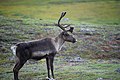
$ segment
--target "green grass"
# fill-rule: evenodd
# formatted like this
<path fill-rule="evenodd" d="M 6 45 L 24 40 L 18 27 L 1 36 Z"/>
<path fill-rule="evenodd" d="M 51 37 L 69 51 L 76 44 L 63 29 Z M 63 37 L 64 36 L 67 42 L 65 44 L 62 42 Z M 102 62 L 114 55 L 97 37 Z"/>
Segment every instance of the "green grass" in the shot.
<path fill-rule="evenodd" d="M 86 1 L 75 0 L 74 2 L 71 0 L 60 1 L 58 0 L 44 1 L 38 0 L 40 1 L 33 0 L 19 1 L 14 0 L 10 1 L 7 0 L 7 2 L 3 1 L 0 4 L 0 14 L 4 15 L 5 16 L 17 18 L 36 18 L 45 20 L 47 19 L 51 20 L 51 19 L 55 20 L 59 18 L 60 12 L 65 11 L 67 11 L 68 14 L 65 16 L 71 19 L 69 20 L 76 20 L 80 22 L 78 23 L 82 23 L 84 22 L 88 23 L 103 24 L 119 24 L 120 20 L 120 14 L 119 16 L 120 10 L 119 11 L 120 2 L 118 1 L 110 0 L 101 0 L 103 1 L 97 0 L 99 1 L 91 0 L 84 0 Z"/>
<path fill-rule="evenodd" d="M 59 60 L 57 60 L 57 62 L 56 60 L 54 64 L 55 66 L 55 78 L 58 80 L 95 80 L 99 78 L 107 79 L 118 80 L 119 80 L 120 76 L 119 75 L 120 73 L 114 71 L 118 68 L 119 68 L 120 64 L 109 63 L 109 60 L 104 60 L 104 62 L 100 63 L 99 63 L 95 60 L 88 60 L 87 62 L 79 63 L 75 62 L 71 63 Z M 47 75 L 46 67 L 43 66 L 46 66 L 44 60 L 42 61 L 44 62 L 40 62 L 32 64 L 28 64 L 24 65 L 24 67 L 20 70 L 19 75 L 20 79 L 23 80 L 27 79 L 34 80 L 38 79 L 41 80 L 45 79 Z M 0 70 L 1 71 L 0 74 L 1 74 L 0 77 L 1 80 L 12 79 L 13 75 L 12 71 L 12 67 L 13 65 L 9 66 L 11 67 L 1 67 Z"/>

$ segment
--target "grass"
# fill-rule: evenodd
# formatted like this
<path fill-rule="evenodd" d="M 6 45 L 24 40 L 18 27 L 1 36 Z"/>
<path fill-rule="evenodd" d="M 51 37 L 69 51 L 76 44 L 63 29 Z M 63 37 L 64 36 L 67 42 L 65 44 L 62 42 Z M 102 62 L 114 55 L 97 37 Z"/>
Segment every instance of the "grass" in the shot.
<path fill-rule="evenodd" d="M 88 61 L 83 63 L 75 62 L 76 63 L 72 62 L 67 62 L 59 60 L 57 60 L 57 62 L 56 60 L 54 64 L 55 66 L 55 78 L 58 80 L 97 80 L 99 78 L 116 80 L 119 80 L 120 77 L 119 76 L 120 73 L 119 73 L 115 71 L 118 67 L 119 69 L 120 64 L 109 63 L 109 60 L 103 60 L 105 61 L 100 63 L 95 60 L 88 60 Z M 28 64 L 28 63 L 21 69 L 19 74 L 21 75 L 19 76 L 21 80 L 29 79 L 30 80 L 44 80 L 47 75 L 46 67 L 43 66 L 47 66 L 45 64 L 45 62 L 39 62 L 32 64 Z M 1 80 L 12 79 L 13 75 L 12 77 L 13 74 L 11 70 L 13 65 L 9 66 L 11 67 L 1 67 L 0 70 L 1 71 L 0 73 L 1 75 L 0 74 L 1 79 L 0 77 Z"/>
<path fill-rule="evenodd" d="M 9 0 L 8 3 L 5 3 L 4 0 L 1 4 L 0 2 L 0 13 L 5 16 L 17 18 L 36 18 L 45 20 L 47 19 L 51 19 L 55 20 L 58 19 L 59 13 L 63 11 L 67 11 L 69 13 L 65 16 L 72 20 L 76 20 L 80 22 L 80 23 L 84 22 L 88 23 L 109 24 L 119 24 L 120 20 L 119 11 L 120 13 L 119 6 L 119 1 L 113 1 L 115 0 L 109 1 L 110 0 L 101 1 L 87 0 L 84 2 L 77 0 L 74 2 L 68 0 L 66 1 L 53 1 L 55 0 L 38 2 L 35 0 L 30 0 L 29 2 L 25 1 L 15 1 L 13 0 L 13 2 L 12 4 Z"/>

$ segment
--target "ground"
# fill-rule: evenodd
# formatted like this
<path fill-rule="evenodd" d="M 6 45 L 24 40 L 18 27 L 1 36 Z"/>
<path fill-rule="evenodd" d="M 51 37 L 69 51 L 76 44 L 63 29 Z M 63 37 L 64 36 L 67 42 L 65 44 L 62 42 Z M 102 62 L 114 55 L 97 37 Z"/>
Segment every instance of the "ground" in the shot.
<path fill-rule="evenodd" d="M 5 1 L 0 0 L 0 80 L 8 80 L 8 79 L 12 80 L 13 78 L 13 74 L 12 70 L 14 65 L 14 57 L 11 50 L 10 51 L 10 46 L 15 44 L 18 42 L 22 42 L 47 37 L 56 37 L 61 31 L 56 25 L 61 12 L 63 11 L 67 11 L 67 13 L 65 17 L 61 22 L 63 25 L 68 24 L 75 27 L 73 34 L 78 41 L 74 44 L 70 43 L 65 43 L 65 44 L 60 52 L 56 55 L 54 64 L 55 68 L 55 78 L 58 80 L 119 80 L 120 78 L 120 53 L 119 55 L 120 49 L 120 17 L 119 13 L 120 13 L 119 7 L 120 5 L 119 1 L 115 0 L 76 0 L 72 1 L 72 0 L 59 1 L 53 0 L 47 1 L 43 1 L 39 0 L 38 2 L 35 0 L 3 0 Z M 44 80 L 47 76 L 47 74 L 45 60 L 40 60 L 42 61 L 28 61 L 21 70 L 20 69 L 19 76 L 20 80 Z"/>

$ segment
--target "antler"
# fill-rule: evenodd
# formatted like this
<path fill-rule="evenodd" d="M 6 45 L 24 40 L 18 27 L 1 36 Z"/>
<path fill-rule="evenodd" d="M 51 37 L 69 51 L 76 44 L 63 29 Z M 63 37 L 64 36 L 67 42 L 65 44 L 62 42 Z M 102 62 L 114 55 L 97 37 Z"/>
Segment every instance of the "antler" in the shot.
<path fill-rule="evenodd" d="M 61 25 L 60 24 L 61 19 L 65 16 L 66 12 L 62 12 L 60 17 L 58 21 L 58 26 L 64 31 L 66 31 L 64 27 Z"/>
<path fill-rule="evenodd" d="M 60 17 L 58 21 L 58 26 L 64 31 L 68 31 L 72 33 L 74 28 L 75 27 L 70 27 L 70 29 L 69 30 L 65 30 L 65 28 L 69 27 L 71 25 L 68 25 L 64 27 L 61 25 L 60 24 L 61 19 L 65 16 L 66 12 L 62 12 Z"/>

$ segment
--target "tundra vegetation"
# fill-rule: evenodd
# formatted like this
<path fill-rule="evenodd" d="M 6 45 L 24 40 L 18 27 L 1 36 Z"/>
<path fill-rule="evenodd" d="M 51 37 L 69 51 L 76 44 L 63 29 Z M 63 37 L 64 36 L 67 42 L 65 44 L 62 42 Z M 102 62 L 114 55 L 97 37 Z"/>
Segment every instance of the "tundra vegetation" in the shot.
<path fill-rule="evenodd" d="M 78 39 L 77 43 L 73 44 L 69 43 L 65 44 L 60 52 L 56 55 L 54 64 L 55 68 L 55 79 L 60 80 L 119 80 L 120 78 L 120 43 L 120 8 L 119 10 L 120 5 L 120 1 L 118 0 L 73 0 L 44 0 L 46 1 L 40 0 L 0 0 L 0 80 L 8 80 L 8 79 L 12 80 L 13 78 L 13 71 L 12 71 L 14 64 L 14 57 L 10 49 L 10 46 L 13 45 L 18 42 L 21 42 L 33 40 L 46 37 L 56 37 L 61 31 L 60 29 L 56 27 L 57 21 L 59 16 L 60 16 L 59 12 L 65 11 L 68 13 L 67 14 L 63 20 L 60 22 L 64 25 L 68 24 L 75 27 L 75 31 L 73 32 L 74 36 Z M 20 71 L 20 80 L 43 80 L 46 78 L 47 74 L 45 60 L 40 60 L 42 61 L 28 61 Z"/>

